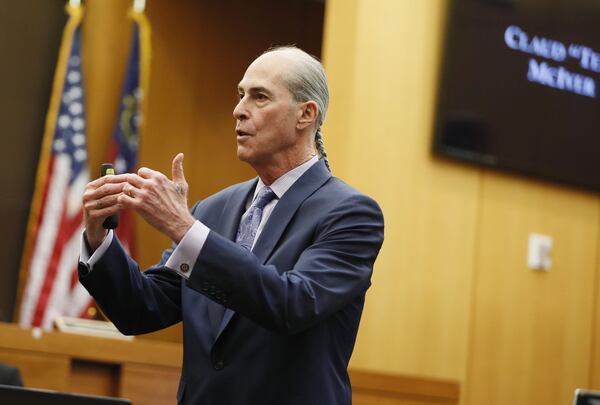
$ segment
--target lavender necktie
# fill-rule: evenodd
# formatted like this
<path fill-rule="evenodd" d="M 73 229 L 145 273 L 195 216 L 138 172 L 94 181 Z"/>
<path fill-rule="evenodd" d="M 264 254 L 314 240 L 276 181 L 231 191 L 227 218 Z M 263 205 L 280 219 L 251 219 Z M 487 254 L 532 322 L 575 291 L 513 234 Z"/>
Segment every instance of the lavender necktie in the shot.
<path fill-rule="evenodd" d="M 266 205 L 277 197 L 270 187 L 263 187 L 260 191 L 248 210 L 247 213 L 242 219 L 239 226 L 235 242 L 249 250 L 252 250 L 252 246 L 260 223 L 263 215 L 263 210 Z"/>
<path fill-rule="evenodd" d="M 264 207 L 277 196 L 269 187 L 263 187 L 259 192 L 257 196 L 247 211 L 247 214 L 242 219 L 238 228 L 236 239 L 236 243 L 244 247 L 249 250 L 251 250 L 257 231 L 259 225 L 261 221 Z M 222 321 L 225 307 L 215 302 L 209 302 L 210 311 L 209 314 L 211 326 L 213 330 L 217 331 Z"/>

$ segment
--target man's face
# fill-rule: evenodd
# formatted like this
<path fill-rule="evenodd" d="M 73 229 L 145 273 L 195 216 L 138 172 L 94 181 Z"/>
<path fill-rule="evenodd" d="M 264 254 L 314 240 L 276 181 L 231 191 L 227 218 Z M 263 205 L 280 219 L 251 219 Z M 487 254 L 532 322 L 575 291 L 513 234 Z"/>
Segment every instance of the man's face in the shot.
<path fill-rule="evenodd" d="M 298 140 L 296 132 L 296 125 L 301 112 L 299 104 L 293 98 L 285 83 L 285 72 L 290 70 L 292 61 L 287 56 L 275 52 L 265 54 L 256 59 L 248 68 L 238 87 L 239 101 L 233 111 L 233 115 L 236 119 L 237 151 L 238 158 L 256 167 L 279 166 L 289 158 Z"/>

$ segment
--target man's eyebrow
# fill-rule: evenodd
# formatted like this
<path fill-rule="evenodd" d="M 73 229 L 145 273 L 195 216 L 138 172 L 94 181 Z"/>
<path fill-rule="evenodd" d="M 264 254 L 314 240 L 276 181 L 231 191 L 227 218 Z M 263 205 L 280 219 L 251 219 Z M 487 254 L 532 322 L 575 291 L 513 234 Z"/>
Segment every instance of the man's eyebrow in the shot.
<path fill-rule="evenodd" d="M 241 92 L 246 91 L 250 93 L 265 93 L 269 95 L 270 95 L 273 93 L 270 91 L 266 88 L 262 86 L 258 86 L 250 87 L 249 89 L 245 90 L 244 90 L 242 86 L 238 85 L 238 92 Z"/>

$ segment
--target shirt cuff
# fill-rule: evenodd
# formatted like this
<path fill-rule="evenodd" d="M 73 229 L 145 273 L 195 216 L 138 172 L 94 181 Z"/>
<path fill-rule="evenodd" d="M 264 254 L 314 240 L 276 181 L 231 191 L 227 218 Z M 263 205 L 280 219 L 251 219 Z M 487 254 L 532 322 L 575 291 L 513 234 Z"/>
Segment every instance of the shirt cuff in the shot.
<path fill-rule="evenodd" d="M 186 279 L 190 277 L 193 266 L 205 243 L 210 231 L 208 227 L 199 221 L 195 221 L 195 222 L 176 247 L 164 266 L 176 272 L 182 277 Z"/>
<path fill-rule="evenodd" d="M 79 261 L 84 264 L 88 269 L 88 271 L 92 271 L 93 267 L 100 259 L 109 247 L 112 242 L 113 236 L 113 230 L 109 230 L 107 234 L 104 239 L 100 245 L 93 253 L 90 258 L 89 251 L 86 244 L 85 239 L 85 229 L 81 236 L 80 247 L 80 257 Z"/>

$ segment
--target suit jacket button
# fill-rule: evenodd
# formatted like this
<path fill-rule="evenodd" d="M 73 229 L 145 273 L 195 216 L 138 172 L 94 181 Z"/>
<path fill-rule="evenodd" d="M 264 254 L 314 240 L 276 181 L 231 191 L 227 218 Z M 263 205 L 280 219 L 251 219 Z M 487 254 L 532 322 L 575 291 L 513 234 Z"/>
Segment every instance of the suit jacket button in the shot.
<path fill-rule="evenodd" d="M 186 263 L 182 263 L 180 266 L 180 271 L 184 272 L 182 273 L 187 273 L 190 269 L 189 265 Z"/>
<path fill-rule="evenodd" d="M 222 370 L 224 367 L 224 363 L 223 361 L 219 361 L 215 363 L 214 364 L 214 369 L 218 371 Z"/>

